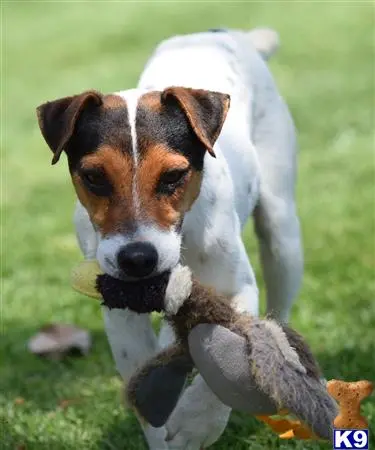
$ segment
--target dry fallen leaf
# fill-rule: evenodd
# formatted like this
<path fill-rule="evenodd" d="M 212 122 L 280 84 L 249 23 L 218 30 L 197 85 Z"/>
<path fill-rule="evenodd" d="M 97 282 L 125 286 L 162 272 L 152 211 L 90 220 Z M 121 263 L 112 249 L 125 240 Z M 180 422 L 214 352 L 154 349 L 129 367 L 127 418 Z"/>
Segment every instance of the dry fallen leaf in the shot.
<path fill-rule="evenodd" d="M 41 328 L 39 332 L 29 340 L 28 347 L 31 352 L 37 355 L 47 357 L 50 359 L 59 359 L 68 354 L 78 351 L 80 354 L 85 355 L 89 352 L 91 345 L 91 337 L 88 331 L 79 328 L 72 325 L 58 324 L 50 324 Z"/>

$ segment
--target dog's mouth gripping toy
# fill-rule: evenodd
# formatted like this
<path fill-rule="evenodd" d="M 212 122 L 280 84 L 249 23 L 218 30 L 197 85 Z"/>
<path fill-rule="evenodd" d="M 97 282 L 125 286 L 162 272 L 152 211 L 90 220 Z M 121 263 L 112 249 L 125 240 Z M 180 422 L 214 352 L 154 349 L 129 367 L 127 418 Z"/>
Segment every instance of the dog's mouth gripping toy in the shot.
<path fill-rule="evenodd" d="M 189 269 L 180 265 L 172 271 L 139 283 L 124 282 L 101 273 L 97 261 L 85 261 L 73 271 L 73 287 L 80 292 L 102 300 L 108 308 L 128 308 L 138 313 L 163 312 L 176 333 L 176 342 L 158 354 L 137 371 L 129 381 L 126 388 L 127 401 L 139 415 L 154 427 L 163 426 L 172 412 L 186 383 L 187 376 L 195 367 L 221 401 L 234 409 L 252 414 L 267 425 L 283 439 L 331 439 L 333 422 L 338 413 L 338 407 L 321 380 L 319 368 L 309 348 L 301 336 L 293 330 L 270 319 L 259 319 L 246 314 L 238 314 L 230 304 L 229 299 L 202 285 L 193 277 Z"/>

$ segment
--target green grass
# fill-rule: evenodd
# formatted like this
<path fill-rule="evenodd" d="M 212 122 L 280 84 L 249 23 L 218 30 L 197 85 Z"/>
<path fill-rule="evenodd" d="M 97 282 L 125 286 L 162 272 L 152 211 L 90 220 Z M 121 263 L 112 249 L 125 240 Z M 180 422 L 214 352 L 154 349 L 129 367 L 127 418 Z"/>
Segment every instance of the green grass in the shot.
<path fill-rule="evenodd" d="M 303 289 L 293 310 L 292 323 L 310 342 L 328 378 L 375 379 L 375 304 L 374 291 L 375 244 L 374 139 L 373 130 L 374 120 L 374 11 L 372 5 L 354 1 L 350 3 L 331 2 L 183 3 L 112 3 L 108 2 L 42 3 L 3 3 L 2 118 L 2 268 L 1 411 L 1 448 L 34 450 L 113 449 L 139 450 L 145 448 L 140 430 L 134 416 L 120 406 L 120 385 L 104 333 L 98 304 L 73 292 L 69 285 L 70 268 L 80 259 L 71 222 L 74 198 L 65 162 L 50 168 L 51 155 L 42 139 L 36 122 L 35 107 L 44 101 L 92 88 L 108 92 L 134 86 L 144 63 L 156 43 L 169 35 L 225 26 L 248 28 L 259 25 L 270 25 L 280 32 L 283 48 L 270 63 L 281 91 L 289 103 L 299 129 L 300 151 L 298 201 L 303 230 L 306 265 Z M 50 321 L 71 322 L 90 329 L 94 338 L 93 350 L 88 358 L 56 362 L 41 361 L 26 351 L 26 340 L 42 325 Z M 262 425 L 245 415 L 234 413 L 224 435 L 212 448 L 225 450 L 298 449 L 329 449 L 327 444 L 305 444 L 280 441 Z M 375 398 L 365 401 L 364 411 L 375 431 Z M 253 261 L 257 264 L 256 245 L 250 225 L 245 238 Z M 64 398 L 75 401 L 67 409 L 59 406 Z M 17 405 L 16 397 L 24 398 L 24 403 Z"/>

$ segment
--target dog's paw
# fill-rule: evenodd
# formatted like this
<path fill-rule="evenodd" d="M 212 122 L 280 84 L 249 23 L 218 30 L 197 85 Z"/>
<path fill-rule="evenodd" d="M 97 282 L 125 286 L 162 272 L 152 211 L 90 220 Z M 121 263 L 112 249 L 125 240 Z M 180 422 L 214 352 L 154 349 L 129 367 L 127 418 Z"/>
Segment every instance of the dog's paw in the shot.
<path fill-rule="evenodd" d="M 201 377 L 198 375 L 184 393 L 166 425 L 168 433 L 166 439 L 170 450 L 199 450 L 213 444 L 222 434 L 227 424 L 230 415 L 231 409 L 224 405 L 211 391 Z"/>

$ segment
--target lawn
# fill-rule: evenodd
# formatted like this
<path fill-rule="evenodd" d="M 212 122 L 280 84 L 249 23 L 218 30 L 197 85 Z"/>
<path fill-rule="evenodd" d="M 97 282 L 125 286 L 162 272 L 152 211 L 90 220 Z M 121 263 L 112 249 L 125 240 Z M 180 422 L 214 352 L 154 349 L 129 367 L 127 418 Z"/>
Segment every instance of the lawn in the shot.
<path fill-rule="evenodd" d="M 258 2 L 254 3 L 80 2 L 66 3 L 4 2 L 2 6 L 2 167 L 1 229 L 2 233 L 2 324 L 0 381 L 1 449 L 54 450 L 112 450 L 116 449 L 139 450 L 146 449 L 136 419 L 120 405 L 120 386 L 103 329 L 99 304 L 70 290 L 69 271 L 80 260 L 71 221 L 74 199 L 65 161 L 51 168 L 51 154 L 40 136 L 34 108 L 41 102 L 93 88 L 108 92 L 133 87 L 145 61 L 158 41 L 170 35 L 223 26 L 249 28 L 259 25 L 270 25 L 280 32 L 282 47 L 270 64 L 281 91 L 288 101 L 298 127 L 300 143 L 298 201 L 303 230 L 306 263 L 303 288 L 292 314 L 292 324 L 308 339 L 320 362 L 327 378 L 358 379 L 375 379 L 375 274 L 374 69 L 374 5 L 354 2 Z M 94 340 L 92 352 L 87 358 L 56 362 L 41 361 L 27 352 L 26 341 L 41 325 L 53 321 L 74 323 L 91 330 Z M 262 425 L 245 415 L 234 413 L 225 434 L 212 448 L 217 450 L 306 449 L 329 449 L 329 444 L 305 444 L 280 441 Z M 255 241 L 250 223 L 244 236 L 260 280 Z M 375 400 L 365 401 L 363 410 L 375 432 Z"/>

